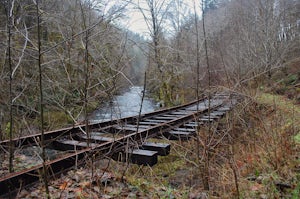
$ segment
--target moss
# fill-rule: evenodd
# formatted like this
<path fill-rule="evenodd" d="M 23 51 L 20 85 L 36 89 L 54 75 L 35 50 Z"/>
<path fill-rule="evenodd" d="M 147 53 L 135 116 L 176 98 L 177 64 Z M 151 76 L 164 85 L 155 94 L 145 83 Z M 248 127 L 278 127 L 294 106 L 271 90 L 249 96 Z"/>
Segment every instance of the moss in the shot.
<path fill-rule="evenodd" d="M 292 115 L 293 113 L 295 118 L 300 118 L 300 107 L 296 106 L 292 100 L 288 100 L 283 96 L 272 94 L 266 93 L 262 93 L 258 96 L 257 100 L 261 103 L 274 106 L 275 104 L 276 108 L 277 108 L 285 113 L 290 114 L 287 116 L 294 116 Z"/>
<path fill-rule="evenodd" d="M 172 184 L 172 180 L 177 174 L 178 170 L 186 169 L 186 161 L 181 157 L 180 150 L 172 150 L 171 146 L 171 153 L 167 156 L 158 156 L 158 163 L 152 167 L 142 167 L 135 165 L 131 165 L 126 173 L 126 179 L 129 184 L 139 191 L 147 194 L 153 196 L 150 198 L 172 198 L 174 195 L 174 198 L 188 198 L 189 189 L 185 187 L 181 188 L 174 188 Z M 167 140 L 155 139 L 151 139 L 148 141 L 157 142 L 165 142 L 169 143 L 171 141 Z"/>
<path fill-rule="evenodd" d="M 296 199 L 299 198 L 300 194 L 300 183 L 298 183 L 298 184 L 294 190 L 293 189 L 292 195 L 292 199 Z"/>
<path fill-rule="evenodd" d="M 273 106 L 276 106 L 276 109 L 284 114 L 284 115 L 285 116 L 280 119 L 284 119 L 283 124 L 280 129 L 282 131 L 291 131 L 295 134 L 294 139 L 297 144 L 300 144 L 300 122 L 298 118 L 300 118 L 300 107 L 294 104 L 293 100 L 288 100 L 283 96 L 263 93 L 259 96 L 258 101 L 265 104 Z"/>
<path fill-rule="evenodd" d="M 95 102 L 89 102 L 87 108 L 87 112 L 91 112 L 98 108 L 99 107 L 99 103 L 94 101 Z"/>
<path fill-rule="evenodd" d="M 69 124 L 72 124 L 73 122 L 72 118 L 64 112 L 62 111 L 49 111 L 44 113 L 44 119 L 45 123 L 44 124 L 46 129 L 55 129 L 59 128 L 64 127 Z"/>

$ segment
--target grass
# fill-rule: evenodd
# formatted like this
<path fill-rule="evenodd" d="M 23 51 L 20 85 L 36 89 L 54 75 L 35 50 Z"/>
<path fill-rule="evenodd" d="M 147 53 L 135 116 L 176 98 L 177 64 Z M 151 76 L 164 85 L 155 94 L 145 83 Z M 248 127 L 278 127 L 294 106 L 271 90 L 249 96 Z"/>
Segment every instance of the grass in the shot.
<path fill-rule="evenodd" d="M 300 116 L 300 107 L 294 104 L 293 100 L 287 99 L 285 96 L 272 94 L 268 93 L 260 93 L 257 98 L 258 103 L 264 104 L 272 106 L 276 106 L 277 108 L 285 113 L 289 114 L 289 117 L 298 116 Z M 299 124 L 299 121 L 298 122 Z"/>
<path fill-rule="evenodd" d="M 235 143 L 235 147 L 239 148 L 239 152 L 235 154 L 237 162 L 244 166 L 239 169 L 241 193 L 242 198 L 294 198 L 299 192 L 299 183 L 300 179 L 299 172 L 296 168 L 300 167 L 300 163 L 297 158 L 299 154 L 300 122 L 299 124 L 300 112 L 300 107 L 295 105 L 294 101 L 282 96 L 266 93 L 260 93 L 254 100 L 256 104 L 253 110 L 248 112 L 247 122 L 255 120 L 253 130 L 245 129 L 239 141 Z M 291 188 L 282 188 L 278 187 L 278 183 L 287 183 Z M 254 176 L 255 181 L 244 180 L 251 175 Z"/>
<path fill-rule="evenodd" d="M 214 135 L 217 136 L 213 143 L 221 137 L 223 139 L 218 146 L 210 148 L 210 191 L 203 191 L 201 177 L 196 155 L 196 140 L 191 140 L 186 142 L 163 140 L 150 140 L 154 141 L 171 143 L 171 154 L 164 157 L 159 157 L 159 163 L 152 167 L 129 164 L 128 169 L 125 163 L 111 161 L 108 171 L 111 172 L 117 182 L 111 179 L 111 184 L 106 187 L 99 186 L 99 191 L 95 191 L 93 186 L 84 188 L 85 193 L 93 192 L 102 193 L 110 197 L 120 198 L 122 194 L 128 198 L 201 198 L 204 194 L 208 194 L 210 198 L 237 198 L 238 193 L 240 198 L 299 198 L 300 186 L 300 162 L 299 158 L 300 146 L 299 119 L 300 107 L 294 104 L 293 101 L 281 96 L 261 92 L 257 98 L 251 99 L 237 108 L 226 117 L 221 120 L 219 125 L 213 125 L 213 130 L 220 129 L 223 131 L 216 131 Z M 73 181 L 69 191 L 76 190 L 81 183 Z M 280 183 L 288 185 L 288 189 L 277 187 Z M 120 183 L 126 167 L 125 182 Z M 239 192 L 237 190 L 234 176 L 236 172 Z M 205 135 L 206 128 L 201 128 L 201 132 Z M 101 167 L 95 167 L 95 173 Z M 83 198 L 93 198 L 88 196 Z"/>
<path fill-rule="evenodd" d="M 240 198 L 297 198 L 300 190 L 300 175 L 296 168 L 300 167 L 300 161 L 296 158 L 300 150 L 300 124 L 298 118 L 300 118 L 300 107 L 295 105 L 293 101 L 282 96 L 265 93 L 260 93 L 256 98 L 250 99 L 251 103 L 236 109 L 232 115 L 236 119 L 233 121 L 229 118 L 222 119 L 223 127 L 228 128 L 223 132 L 229 132 L 232 138 L 233 158 L 228 157 L 228 144 L 225 138 L 217 148 L 213 148 L 212 158 L 210 164 L 210 180 L 211 190 L 209 193 L 209 198 L 233 198 L 237 196 L 237 192 L 233 174 L 233 169 L 237 174 Z M 187 142 L 171 142 L 171 154 L 165 157 L 159 157 L 159 163 L 152 167 L 139 167 L 135 165 L 131 165 L 126 173 L 126 179 L 128 183 L 147 196 L 154 198 L 188 198 L 192 196 L 198 196 L 204 192 L 198 166 L 190 164 L 195 162 L 196 159 L 195 152 L 196 141 L 189 141 Z M 281 189 L 277 186 L 278 183 L 285 183 L 291 187 Z M 251 176 L 254 180 L 248 180 Z"/>
<path fill-rule="evenodd" d="M 284 129 L 282 130 L 287 129 L 292 127 L 295 132 L 294 133 L 294 138 L 297 143 L 300 144 L 300 119 L 299 121 L 300 115 L 300 106 L 295 105 L 295 101 L 288 99 L 284 96 L 271 94 L 269 93 L 261 93 L 258 97 L 257 99 L 259 103 L 267 105 L 272 106 L 282 113 L 283 115 L 284 113 L 285 124 L 281 127 Z"/>
<path fill-rule="evenodd" d="M 181 154 L 178 153 L 178 151 L 176 152 L 171 148 L 172 153 L 167 156 L 158 156 L 158 164 L 152 167 L 144 166 L 131 165 L 126 173 L 126 179 L 129 184 L 133 186 L 140 191 L 146 194 L 152 198 L 187 198 L 187 189 L 177 189 L 172 186 L 170 179 L 176 176 L 176 171 L 183 169 L 186 165 L 184 160 L 181 158 Z M 162 141 L 160 140 L 152 140 L 153 141 Z M 161 142 L 165 142 L 164 140 Z"/>

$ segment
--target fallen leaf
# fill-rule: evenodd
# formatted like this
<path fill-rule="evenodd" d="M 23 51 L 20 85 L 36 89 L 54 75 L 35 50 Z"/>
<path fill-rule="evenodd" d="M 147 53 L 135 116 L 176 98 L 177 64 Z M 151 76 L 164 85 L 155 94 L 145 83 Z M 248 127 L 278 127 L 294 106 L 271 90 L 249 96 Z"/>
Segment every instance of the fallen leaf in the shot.
<path fill-rule="evenodd" d="M 84 181 L 80 183 L 80 185 L 82 189 L 86 187 L 90 187 L 91 186 L 91 182 L 89 181 Z"/>
<path fill-rule="evenodd" d="M 60 190 L 65 190 L 68 185 L 68 182 L 66 181 L 64 181 L 59 187 Z"/>
<path fill-rule="evenodd" d="M 111 193 L 112 191 L 113 193 L 113 188 L 111 186 L 107 186 L 106 188 L 105 186 L 105 192 Z"/>
<path fill-rule="evenodd" d="M 104 194 L 106 195 L 102 195 L 101 198 L 102 199 L 108 199 L 113 198 L 111 196 Z"/>
<path fill-rule="evenodd" d="M 251 154 L 248 154 L 247 159 L 247 163 L 252 164 L 253 162 L 253 158 Z"/>
<path fill-rule="evenodd" d="M 78 188 L 74 190 L 74 191 L 76 198 L 77 199 L 81 199 L 83 189 L 82 188 Z"/>
<path fill-rule="evenodd" d="M 72 190 L 73 192 L 77 194 L 77 193 L 81 193 L 83 189 L 80 187 L 78 188 L 76 188 Z"/>
<path fill-rule="evenodd" d="M 82 179 L 81 178 L 78 174 L 74 174 L 72 177 L 73 180 L 77 182 L 78 182 Z"/>
<path fill-rule="evenodd" d="M 253 191 L 258 191 L 263 188 L 263 186 L 259 184 L 256 184 L 252 186 L 251 189 Z"/>
<path fill-rule="evenodd" d="M 240 169 L 244 166 L 244 162 L 237 160 L 236 163 L 238 169 Z"/>
<path fill-rule="evenodd" d="M 99 187 L 98 186 L 94 186 L 93 189 L 96 193 L 100 193 L 101 191 Z"/>

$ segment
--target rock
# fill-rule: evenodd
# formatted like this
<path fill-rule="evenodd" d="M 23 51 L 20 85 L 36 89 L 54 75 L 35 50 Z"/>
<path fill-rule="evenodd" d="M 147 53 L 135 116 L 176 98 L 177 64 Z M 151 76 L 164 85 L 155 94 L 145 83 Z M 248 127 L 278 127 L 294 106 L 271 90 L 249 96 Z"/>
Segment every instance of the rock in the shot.
<path fill-rule="evenodd" d="M 260 199 L 268 199 L 268 196 L 265 194 L 260 194 L 259 198 L 260 196 Z"/>
<path fill-rule="evenodd" d="M 30 196 L 32 197 L 30 198 L 38 198 L 39 197 L 39 193 L 36 191 L 32 192 L 31 192 Z"/>
<path fill-rule="evenodd" d="M 101 177 L 100 181 L 102 184 L 102 185 L 106 186 L 111 184 L 111 181 L 113 177 L 111 173 L 105 172 Z"/>
<path fill-rule="evenodd" d="M 258 176 L 256 179 L 257 183 L 261 184 L 263 180 L 263 177 L 262 176 Z"/>
<path fill-rule="evenodd" d="M 113 197 L 108 195 L 107 195 L 103 195 L 102 194 L 101 199 L 109 199 Z"/>
<path fill-rule="evenodd" d="M 114 188 L 110 186 L 107 186 L 107 188 L 106 186 L 104 190 L 106 190 L 104 191 L 110 193 L 114 191 Z"/>
<path fill-rule="evenodd" d="M 80 183 L 81 178 L 78 174 L 74 174 L 71 178 L 73 178 L 71 179 L 78 183 L 79 181 Z"/>
<path fill-rule="evenodd" d="M 126 197 L 131 198 L 136 198 L 136 193 L 130 192 L 128 196 Z"/>
<path fill-rule="evenodd" d="M 93 186 L 93 190 L 97 193 L 100 193 L 101 191 L 101 189 L 97 186 Z"/>
<path fill-rule="evenodd" d="M 57 189 L 52 186 L 49 186 L 48 188 L 50 193 L 56 191 Z"/>
<path fill-rule="evenodd" d="M 29 192 L 23 189 L 17 196 L 17 198 L 26 198 L 31 194 Z"/>
<path fill-rule="evenodd" d="M 114 177 L 111 173 L 105 172 L 105 173 L 98 175 L 93 178 L 92 184 L 94 185 L 98 185 L 102 184 L 103 186 L 107 186 L 112 184 L 112 180 Z"/>
<path fill-rule="evenodd" d="M 281 191 L 284 191 L 286 189 L 291 189 L 292 187 L 293 186 L 287 183 L 279 182 L 275 182 L 276 188 Z"/>
<path fill-rule="evenodd" d="M 248 179 L 246 180 L 253 181 L 254 181 L 258 178 L 255 176 L 250 176 L 246 178 Z"/>
<path fill-rule="evenodd" d="M 91 187 L 91 182 L 89 181 L 84 181 L 79 183 L 80 187 L 84 189 L 84 188 L 88 188 Z"/>
<path fill-rule="evenodd" d="M 124 188 L 125 190 L 126 186 L 124 183 L 120 182 L 117 182 L 113 183 L 113 186 L 115 186 L 123 190 Z"/>
<path fill-rule="evenodd" d="M 76 194 L 74 192 L 70 192 L 67 194 L 67 197 L 68 199 L 72 199 L 76 198 Z"/>
<path fill-rule="evenodd" d="M 189 195 L 189 199 L 208 199 L 209 198 L 207 193 L 203 192 L 193 192 L 195 193 L 190 193 Z"/>

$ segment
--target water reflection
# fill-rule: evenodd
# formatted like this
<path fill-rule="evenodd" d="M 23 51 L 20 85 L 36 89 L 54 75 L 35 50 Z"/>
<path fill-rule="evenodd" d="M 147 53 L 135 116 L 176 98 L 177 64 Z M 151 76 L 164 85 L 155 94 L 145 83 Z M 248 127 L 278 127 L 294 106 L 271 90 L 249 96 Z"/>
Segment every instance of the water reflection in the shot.
<path fill-rule="evenodd" d="M 143 88 L 141 87 L 135 86 L 130 88 L 130 90 L 121 95 L 115 97 L 112 103 L 107 103 L 104 107 L 100 108 L 93 113 L 90 120 L 92 122 L 98 122 L 125 117 L 130 116 L 138 115 L 139 113 L 142 96 L 142 94 Z M 152 100 L 147 97 L 145 97 L 143 102 L 142 109 L 142 113 L 146 113 L 154 111 L 157 108 L 153 100 Z"/>

